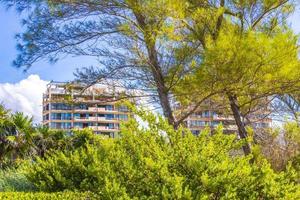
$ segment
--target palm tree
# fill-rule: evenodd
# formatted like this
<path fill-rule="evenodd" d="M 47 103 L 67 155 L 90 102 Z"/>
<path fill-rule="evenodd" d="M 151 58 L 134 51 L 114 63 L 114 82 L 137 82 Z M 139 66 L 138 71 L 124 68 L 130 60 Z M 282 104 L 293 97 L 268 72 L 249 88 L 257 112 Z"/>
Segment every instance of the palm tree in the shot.
<path fill-rule="evenodd" d="M 15 114 L 11 115 L 11 120 L 13 124 L 13 130 L 11 133 L 11 137 L 9 137 L 13 145 L 13 149 L 14 155 L 13 159 L 20 158 L 24 158 L 28 156 L 33 153 L 34 153 L 33 142 L 33 136 L 35 132 L 35 130 L 32 124 L 33 119 L 32 118 L 32 117 L 27 116 L 20 112 L 16 112 Z"/>
<path fill-rule="evenodd" d="M 33 153 L 33 147 L 32 138 L 35 131 L 32 125 L 32 118 L 29 117 L 20 112 L 17 112 L 13 114 L 2 105 L 0 103 L 0 167 L 4 166 L 5 162 L 12 163 L 18 158 L 25 158 Z"/>
<path fill-rule="evenodd" d="M 34 145 L 36 148 L 37 155 L 44 157 L 47 152 L 51 150 L 60 150 L 65 149 L 69 142 L 66 132 L 62 130 L 52 130 L 48 128 L 50 127 L 44 126 L 40 126 L 36 128 L 36 133 L 34 137 Z"/>
<path fill-rule="evenodd" d="M 41 126 L 37 127 L 37 133 L 34 137 L 34 142 L 36 149 L 37 155 L 44 157 L 45 154 L 49 147 L 50 146 L 52 146 L 54 141 L 53 142 L 53 138 L 51 136 L 51 130 L 46 126 Z"/>
<path fill-rule="evenodd" d="M 0 165 L 2 168 L 5 159 L 11 152 L 12 148 L 11 147 L 11 143 L 9 139 L 7 138 L 9 137 L 13 129 L 13 124 L 11 120 L 10 119 L 10 111 L 6 109 L 5 108 L 1 103 L 0 106 Z"/>

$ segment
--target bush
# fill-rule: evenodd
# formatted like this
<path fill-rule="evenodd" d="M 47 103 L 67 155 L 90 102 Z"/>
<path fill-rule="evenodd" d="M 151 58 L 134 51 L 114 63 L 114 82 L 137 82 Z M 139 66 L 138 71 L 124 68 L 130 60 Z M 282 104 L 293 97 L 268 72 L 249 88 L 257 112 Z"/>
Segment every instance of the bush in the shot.
<path fill-rule="evenodd" d="M 87 192 L 85 193 L 66 192 L 54 193 L 43 193 L 41 192 L 37 193 L 33 193 L 13 192 L 3 192 L 5 193 L 0 193 L 0 199 L 7 200 L 97 200 L 96 195 Z"/>
<path fill-rule="evenodd" d="M 289 173 L 277 173 L 272 170 L 269 163 L 259 155 L 255 157 L 253 165 L 248 161 L 254 157 L 252 155 L 246 156 L 234 154 L 236 150 L 240 149 L 244 141 L 238 141 L 234 135 L 223 135 L 220 127 L 213 136 L 207 131 L 202 132 L 199 137 L 195 137 L 187 130 L 182 128 L 175 130 L 163 119 L 138 111 L 146 126 L 142 127 L 133 119 L 122 127 L 121 133 L 122 137 L 113 140 L 109 139 L 102 139 L 98 146 L 87 145 L 72 152 L 59 152 L 49 155 L 44 159 L 38 159 L 36 163 L 29 166 L 27 176 L 40 190 L 51 191 L 73 190 L 86 191 L 92 191 L 98 193 L 102 199 L 233 199 L 300 199 L 300 186 L 291 178 Z"/>
<path fill-rule="evenodd" d="M 4 170 L 0 170 L 0 192 L 13 191 L 32 191 L 35 189 L 33 184 L 30 182 L 28 180 L 21 169 L 8 169 Z"/>

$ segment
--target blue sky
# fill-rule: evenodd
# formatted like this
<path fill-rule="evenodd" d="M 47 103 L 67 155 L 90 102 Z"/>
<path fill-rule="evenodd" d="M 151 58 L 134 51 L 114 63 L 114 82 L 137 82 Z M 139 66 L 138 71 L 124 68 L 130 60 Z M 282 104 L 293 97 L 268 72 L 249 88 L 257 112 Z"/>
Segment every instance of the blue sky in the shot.
<path fill-rule="evenodd" d="M 17 69 L 12 66 L 12 62 L 16 56 L 17 52 L 15 48 L 16 42 L 14 38 L 15 34 L 21 31 L 22 29 L 20 22 L 21 19 L 18 13 L 13 9 L 6 10 L 3 6 L 0 6 L 0 22 L 1 26 L 0 37 L 0 83 L 15 83 L 20 81 L 26 78 L 31 74 L 35 74 L 39 75 L 41 79 L 46 80 L 51 80 L 64 81 L 73 79 L 73 73 L 77 67 L 78 68 L 85 66 L 95 65 L 96 63 L 93 59 L 81 57 L 77 58 L 72 57 L 66 58 L 53 65 L 46 62 L 41 62 L 34 64 L 32 68 L 25 74 L 21 69 Z M 299 8 L 294 16 L 290 20 L 293 28 L 298 34 L 300 31 L 300 13 Z"/>
<path fill-rule="evenodd" d="M 66 81 L 73 79 L 73 73 L 77 67 L 78 68 L 85 66 L 95 65 L 96 63 L 93 59 L 86 57 L 69 57 L 62 60 L 55 64 L 49 64 L 47 61 L 43 62 L 36 63 L 31 67 L 27 73 L 24 73 L 22 69 L 17 69 L 11 65 L 17 54 L 16 48 L 16 41 L 14 38 L 16 33 L 20 32 L 22 28 L 20 24 L 21 18 L 15 10 L 11 9 L 7 10 L 0 5 L 0 22 L 1 26 L 0 35 L 0 83 L 15 83 L 20 81 L 26 78 L 31 74 L 35 74 L 39 75 L 41 79 L 46 80 Z"/>

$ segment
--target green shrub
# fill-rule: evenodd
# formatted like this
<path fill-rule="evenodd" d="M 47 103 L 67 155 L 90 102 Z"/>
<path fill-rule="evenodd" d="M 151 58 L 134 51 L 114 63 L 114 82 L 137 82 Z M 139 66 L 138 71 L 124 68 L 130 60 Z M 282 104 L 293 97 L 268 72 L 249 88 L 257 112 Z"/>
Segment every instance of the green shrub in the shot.
<path fill-rule="evenodd" d="M 30 182 L 28 180 L 21 169 L 8 169 L 4 170 L 0 170 L 0 192 L 13 191 L 32 191 L 35 189 L 33 184 Z"/>
<path fill-rule="evenodd" d="M 250 164 L 249 160 L 254 156 L 245 156 L 232 153 L 241 147 L 244 141 L 237 141 L 235 135 L 223 135 L 220 127 L 213 136 L 206 130 L 196 137 L 187 130 L 183 129 L 174 130 L 166 121 L 149 114 L 138 112 L 147 126 L 141 127 L 138 122 L 133 119 L 122 127 L 120 139 L 102 139 L 98 146 L 90 145 L 71 152 L 59 152 L 49 155 L 44 159 L 39 159 L 34 163 L 27 167 L 27 176 L 40 190 L 54 192 L 68 190 L 91 191 L 100 194 L 101 199 L 227 199 L 300 199 L 300 187 L 291 177 L 292 173 L 277 173 L 272 170 L 269 163 L 260 156 L 255 156 L 254 164 Z"/>
<path fill-rule="evenodd" d="M 0 193 L 0 199 L 7 200 L 94 200 L 99 199 L 94 194 L 86 192 L 84 193 L 67 192 L 53 193 L 44 193 L 40 192 L 36 193 L 32 193 L 14 192 L 2 192 L 4 193 Z"/>

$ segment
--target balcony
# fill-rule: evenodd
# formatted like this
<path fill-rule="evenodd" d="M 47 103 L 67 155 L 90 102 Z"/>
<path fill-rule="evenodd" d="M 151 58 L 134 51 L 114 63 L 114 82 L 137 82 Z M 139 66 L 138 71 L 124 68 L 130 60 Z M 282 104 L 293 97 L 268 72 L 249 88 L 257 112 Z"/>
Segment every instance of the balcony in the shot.
<path fill-rule="evenodd" d="M 98 131 L 118 131 L 118 129 L 114 128 L 110 128 L 106 126 L 98 126 Z"/>
<path fill-rule="evenodd" d="M 105 108 L 101 108 L 100 106 L 100 108 L 94 107 L 89 107 L 87 111 L 92 112 L 116 112 L 116 110 L 109 110 Z"/>
<path fill-rule="evenodd" d="M 89 119 L 88 117 L 89 121 L 97 121 L 99 119 L 96 117 L 89 117 Z"/>
<path fill-rule="evenodd" d="M 223 127 L 225 128 L 224 129 L 231 131 L 237 131 L 238 129 L 236 125 L 227 125 Z"/>
<path fill-rule="evenodd" d="M 89 127 L 84 127 L 90 129 L 94 131 L 98 131 L 109 132 L 116 132 L 120 130 L 117 128 L 111 128 L 107 126 L 87 126 Z M 74 127 L 75 130 L 81 130 L 85 128 L 79 127 Z"/>
<path fill-rule="evenodd" d="M 97 117 L 89 117 L 85 118 L 74 118 L 75 121 L 86 121 L 84 122 L 89 121 L 97 121 Z"/>
<path fill-rule="evenodd" d="M 98 117 L 98 119 L 97 117 L 98 121 L 107 121 L 106 117 Z"/>
<path fill-rule="evenodd" d="M 231 121 L 235 119 L 233 117 L 221 116 L 220 116 L 216 115 L 218 116 L 213 116 L 213 119 L 219 121 Z"/>
<path fill-rule="evenodd" d="M 88 111 L 94 112 L 98 112 L 98 108 L 96 107 L 90 107 L 89 106 Z"/>
<path fill-rule="evenodd" d="M 102 111 L 106 111 L 106 108 L 98 108 L 98 111 L 101 112 Z"/>

